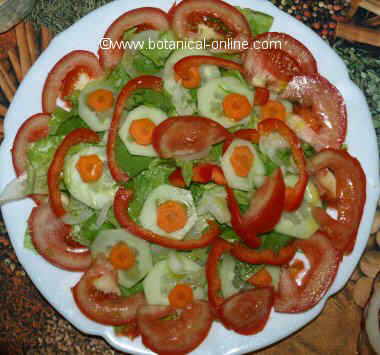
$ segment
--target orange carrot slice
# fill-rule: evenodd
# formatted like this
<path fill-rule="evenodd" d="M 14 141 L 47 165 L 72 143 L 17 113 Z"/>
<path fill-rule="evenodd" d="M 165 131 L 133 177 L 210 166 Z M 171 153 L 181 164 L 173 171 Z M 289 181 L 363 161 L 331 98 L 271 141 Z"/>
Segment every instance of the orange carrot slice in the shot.
<path fill-rule="evenodd" d="M 168 296 L 169 302 L 172 307 L 177 308 L 184 308 L 192 303 L 194 299 L 193 294 L 193 292 L 192 287 L 186 284 L 177 284 L 171 291 Z"/>
<path fill-rule="evenodd" d="M 250 149 L 246 146 L 239 146 L 235 147 L 231 155 L 230 160 L 232 166 L 234 170 L 236 175 L 240 177 L 247 177 L 249 173 L 252 166 L 254 157 Z"/>
<path fill-rule="evenodd" d="M 286 111 L 285 107 L 281 102 L 273 100 L 269 100 L 266 104 L 261 107 L 261 120 L 270 119 L 274 119 L 285 120 L 286 116 Z"/>
<path fill-rule="evenodd" d="M 113 266 L 117 269 L 121 269 L 125 270 L 129 269 L 134 266 L 136 261 L 136 257 L 135 252 L 126 244 L 127 243 L 119 242 L 112 247 L 109 257 L 109 259 Z"/>
<path fill-rule="evenodd" d="M 87 183 L 98 181 L 101 177 L 103 173 L 103 162 L 96 153 L 91 155 L 81 156 L 78 161 L 76 165 L 76 169 L 77 169 L 80 175 L 82 180 Z"/>
<path fill-rule="evenodd" d="M 149 145 L 153 142 L 152 141 L 153 132 L 156 126 L 150 119 L 146 118 L 143 118 L 135 120 L 131 123 L 129 130 L 129 132 L 132 137 L 138 144 L 143 145 Z"/>
<path fill-rule="evenodd" d="M 225 115 L 235 121 L 239 121 L 248 116 L 252 112 L 252 107 L 248 100 L 246 96 L 236 93 L 232 93 L 227 95 L 226 95 L 223 101 L 223 108 Z"/>
<path fill-rule="evenodd" d="M 171 233 L 181 229 L 186 225 L 188 217 L 187 216 L 187 210 L 185 206 L 181 203 L 173 200 L 169 200 L 159 205 L 157 209 L 157 223 L 159 227 L 167 233 Z"/>
<path fill-rule="evenodd" d="M 87 103 L 89 107 L 93 110 L 97 112 L 104 112 L 112 108 L 114 102 L 114 98 L 113 94 L 110 90 L 102 89 L 98 89 L 89 94 L 87 98 Z"/>

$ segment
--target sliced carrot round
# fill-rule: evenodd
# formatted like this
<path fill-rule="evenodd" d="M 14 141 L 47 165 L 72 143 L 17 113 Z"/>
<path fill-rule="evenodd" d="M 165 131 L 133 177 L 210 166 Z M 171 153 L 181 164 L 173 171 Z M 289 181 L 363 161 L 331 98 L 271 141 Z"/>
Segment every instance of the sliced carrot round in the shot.
<path fill-rule="evenodd" d="M 284 105 L 281 102 L 273 100 L 269 100 L 266 104 L 261 107 L 261 120 L 270 119 L 274 119 L 285 120 L 286 116 L 286 109 Z"/>
<path fill-rule="evenodd" d="M 250 149 L 246 146 L 237 146 L 233 151 L 231 155 L 230 160 L 232 166 L 234 170 L 236 175 L 240 177 L 247 177 L 253 164 L 253 161 L 254 157 Z"/>
<path fill-rule="evenodd" d="M 156 126 L 150 119 L 146 118 L 142 118 L 140 119 L 134 120 L 131 124 L 129 130 L 129 132 L 132 137 L 138 144 L 143 145 L 148 145 L 152 144 L 152 140 L 153 132 Z"/>
<path fill-rule="evenodd" d="M 193 296 L 193 292 L 192 287 L 186 284 L 177 284 L 171 291 L 168 296 L 169 302 L 172 307 L 177 308 L 184 308 L 193 303 L 194 298 Z"/>
<path fill-rule="evenodd" d="M 76 169 L 77 169 L 80 175 L 82 180 L 87 183 L 94 182 L 100 179 L 103 173 L 103 162 L 96 153 L 91 155 L 81 156 L 78 161 L 76 165 Z"/>
<path fill-rule="evenodd" d="M 186 225 L 188 217 L 187 216 L 187 211 L 186 207 L 182 203 L 175 201 L 169 200 L 159 205 L 157 209 L 157 223 L 159 227 L 167 233 L 171 233 L 177 231 L 181 229 Z"/>
<path fill-rule="evenodd" d="M 112 108 L 114 102 L 114 98 L 113 93 L 109 90 L 103 89 L 99 89 L 90 93 L 87 98 L 87 103 L 89 107 L 93 110 L 97 112 L 104 112 Z"/>
<path fill-rule="evenodd" d="M 112 247 L 109 257 L 109 259 L 113 266 L 117 269 L 122 269 L 124 270 L 129 269 L 134 266 L 134 265 L 136 261 L 136 257 L 135 253 L 126 243 L 120 242 L 119 242 Z"/>
<path fill-rule="evenodd" d="M 253 275 L 248 279 L 248 282 L 257 287 L 263 287 L 270 286 L 272 282 L 272 278 L 269 272 L 264 268 L 262 269 Z"/>
<path fill-rule="evenodd" d="M 235 121 L 239 121 L 248 116 L 252 112 L 252 107 L 246 96 L 236 93 L 233 93 L 226 95 L 223 101 L 223 108 L 225 115 Z"/>

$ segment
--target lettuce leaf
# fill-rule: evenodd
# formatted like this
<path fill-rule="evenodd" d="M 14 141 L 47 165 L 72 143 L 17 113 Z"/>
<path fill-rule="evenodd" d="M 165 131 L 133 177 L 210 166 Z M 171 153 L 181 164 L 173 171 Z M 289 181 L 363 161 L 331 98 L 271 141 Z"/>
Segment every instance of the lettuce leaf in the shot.
<path fill-rule="evenodd" d="M 269 31 L 273 23 L 274 18 L 271 16 L 262 12 L 254 11 L 248 8 L 243 8 L 237 7 L 240 12 L 244 15 L 250 26 L 253 35 L 256 36 L 262 33 L 267 32 Z"/>
<path fill-rule="evenodd" d="M 144 44 L 144 48 L 138 52 L 151 61 L 152 61 L 157 68 L 161 68 L 165 65 L 166 60 L 170 55 L 174 49 L 170 49 L 169 42 L 176 40 L 175 39 L 173 34 L 171 31 L 167 31 L 160 34 L 160 35 L 157 41 L 154 41 L 154 48 L 150 49 L 147 40 Z"/>
<path fill-rule="evenodd" d="M 128 109 L 131 110 L 141 105 L 152 106 L 161 109 L 169 115 L 173 114 L 176 111 L 171 101 L 170 95 L 166 91 L 162 91 L 158 92 L 154 90 L 150 89 L 139 89 L 134 92 L 132 96 L 128 99 L 127 104 Z"/>
<path fill-rule="evenodd" d="M 131 78 L 131 77 L 125 69 L 125 68 L 122 63 L 119 63 L 109 74 L 107 78 L 107 80 L 110 84 L 116 91 L 120 91 Z"/>

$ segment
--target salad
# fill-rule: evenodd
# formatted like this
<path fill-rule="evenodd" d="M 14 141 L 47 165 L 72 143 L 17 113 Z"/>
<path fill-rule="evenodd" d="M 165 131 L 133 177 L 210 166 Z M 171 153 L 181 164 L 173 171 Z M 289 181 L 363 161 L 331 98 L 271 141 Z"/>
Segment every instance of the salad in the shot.
<path fill-rule="evenodd" d="M 63 57 L 48 74 L 42 93 L 42 111 L 26 120 L 17 133 L 12 150 L 13 163 L 17 178 L 8 185 L 0 196 L 0 204 L 30 196 L 36 203 L 29 218 L 24 245 L 57 267 L 69 271 L 83 272 L 83 276 L 71 290 L 78 310 L 91 320 L 114 327 L 116 334 L 134 339 L 140 335 L 146 347 L 160 354 L 183 354 L 194 350 L 207 336 L 213 322 L 220 322 L 227 329 L 246 336 L 260 332 L 270 319 L 271 312 L 298 313 L 308 311 L 321 300 L 334 280 L 341 260 L 353 250 L 366 198 L 366 178 L 359 161 L 348 153 L 345 141 L 347 117 L 344 101 L 336 87 L 318 73 L 318 66 L 311 52 L 299 41 L 284 33 L 270 32 L 273 18 L 266 14 L 234 7 L 220 0 L 182 0 L 166 13 L 158 8 L 145 7 L 126 12 L 113 22 L 104 35 L 107 39 L 129 43 L 128 47 L 99 48 L 98 54 L 76 49 Z M 157 45 L 165 41 L 182 45 L 201 40 L 206 48 L 168 48 Z M 223 47 L 226 40 L 249 44 L 248 49 Z M 266 48 L 266 43 L 277 43 L 277 48 Z"/>

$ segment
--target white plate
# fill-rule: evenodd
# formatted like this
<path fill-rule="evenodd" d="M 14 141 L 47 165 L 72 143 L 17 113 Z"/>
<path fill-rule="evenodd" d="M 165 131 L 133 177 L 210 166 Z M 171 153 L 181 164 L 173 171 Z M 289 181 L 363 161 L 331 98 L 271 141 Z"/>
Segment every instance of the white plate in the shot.
<path fill-rule="evenodd" d="M 354 251 L 350 256 L 344 258 L 334 283 L 322 301 L 312 309 L 302 314 L 290 315 L 273 313 L 263 332 L 249 337 L 241 336 L 226 330 L 219 324 L 215 322 L 206 340 L 195 350 L 194 354 L 222 355 L 227 354 L 240 354 L 259 349 L 278 341 L 298 330 L 317 316 L 322 310 L 328 297 L 340 290 L 346 283 L 355 267 L 366 244 L 379 195 L 378 154 L 374 130 L 366 101 L 362 93 L 350 80 L 344 63 L 326 43 L 307 27 L 281 11 L 267 1 L 231 0 L 231 4 L 248 7 L 274 15 L 273 31 L 285 32 L 295 37 L 309 48 L 317 60 L 320 73 L 329 79 L 340 91 L 344 97 L 347 106 L 349 119 L 347 141 L 350 153 L 359 159 L 367 175 L 367 199 L 363 217 Z M 0 190 L 15 176 L 11 162 L 10 149 L 16 133 L 23 121 L 33 114 L 41 111 L 41 94 L 43 85 L 48 72 L 58 60 L 71 50 L 82 49 L 96 52 L 98 43 L 108 26 L 120 15 L 126 11 L 140 6 L 153 6 L 168 10 L 171 4 L 164 0 L 125 1 L 119 0 L 94 11 L 55 38 L 30 71 L 18 90 L 5 120 L 5 138 L 0 151 L 1 170 Z M 23 248 L 23 239 L 27 220 L 33 204 L 30 200 L 7 204 L 2 210 L 7 229 L 19 260 L 36 286 L 53 307 L 77 328 L 85 333 L 102 336 L 115 348 L 129 353 L 146 354 L 150 353 L 141 343 L 140 338 L 132 342 L 126 338 L 119 338 L 114 335 L 113 329 L 90 321 L 78 310 L 73 300 L 70 289 L 80 277 L 80 273 L 72 273 L 61 270 L 51 265 L 42 258 Z"/>

